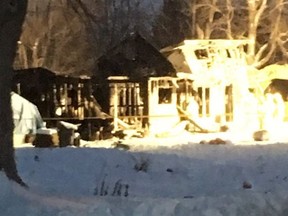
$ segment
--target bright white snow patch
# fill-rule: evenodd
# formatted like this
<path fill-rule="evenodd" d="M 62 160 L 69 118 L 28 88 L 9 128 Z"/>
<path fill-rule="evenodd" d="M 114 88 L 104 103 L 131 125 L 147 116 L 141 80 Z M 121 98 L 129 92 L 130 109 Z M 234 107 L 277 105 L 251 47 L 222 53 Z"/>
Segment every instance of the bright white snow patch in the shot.
<path fill-rule="evenodd" d="M 16 157 L 19 173 L 23 179 L 29 186 L 29 190 L 24 189 L 6 179 L 5 175 L 0 174 L 0 209 L 1 215 L 9 216 L 28 215 L 60 216 L 73 215 L 77 216 L 102 215 L 122 216 L 131 215 L 149 216 L 170 215 L 184 216 L 191 215 L 215 216 L 246 215 L 288 215 L 287 199 L 288 183 L 288 173 L 287 169 L 288 159 L 288 145 L 277 143 L 266 145 L 254 142 L 237 145 L 231 142 L 225 145 L 202 145 L 198 142 L 203 136 L 186 136 L 157 139 L 153 138 L 124 140 L 122 143 L 130 146 L 130 150 L 126 151 L 113 148 L 115 140 L 108 140 L 95 143 L 82 142 L 82 147 L 78 148 L 69 147 L 65 148 L 34 148 L 28 145 L 21 148 L 16 148 Z M 243 188 L 244 181 L 251 185 L 250 189 Z M 220 135 L 215 134 L 205 139 L 213 138 Z"/>

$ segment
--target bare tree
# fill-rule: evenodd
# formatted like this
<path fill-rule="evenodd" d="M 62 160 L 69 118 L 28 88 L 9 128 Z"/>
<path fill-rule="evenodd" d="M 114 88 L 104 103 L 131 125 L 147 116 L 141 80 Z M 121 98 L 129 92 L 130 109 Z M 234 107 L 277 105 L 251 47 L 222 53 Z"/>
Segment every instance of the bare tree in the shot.
<path fill-rule="evenodd" d="M 255 45 L 252 44 L 250 50 L 248 48 L 248 53 L 250 56 L 254 56 L 253 63 L 252 65 L 258 68 L 260 68 L 264 65 L 281 61 L 286 58 L 287 60 L 287 39 L 288 35 L 286 22 L 287 16 L 283 12 L 285 5 L 287 5 L 288 1 L 284 0 L 277 0 L 273 1 L 261 0 L 259 4 L 256 9 L 258 13 L 252 13 L 252 18 L 249 19 L 252 24 L 251 29 L 249 37 L 251 36 L 251 41 L 255 40 Z M 255 33 L 256 39 L 253 38 L 253 32 Z M 253 26 L 253 21 L 254 23 L 257 27 Z M 253 20 L 253 15 L 255 17 Z"/>
<path fill-rule="evenodd" d="M 182 0 L 164 0 L 161 10 L 157 15 L 154 21 L 152 31 L 154 38 L 154 40 L 158 47 L 163 48 L 163 47 L 182 42 L 185 38 L 190 37 L 191 22 L 190 14 L 187 14 L 185 10 L 186 6 L 185 2 Z"/>
<path fill-rule="evenodd" d="M 190 9 L 188 12 L 190 13 L 192 26 L 191 31 L 192 29 L 192 34 L 193 38 L 206 39 L 210 39 L 219 37 L 224 38 L 233 38 L 233 35 L 231 23 L 233 18 L 234 13 L 234 9 L 232 5 L 231 0 L 204 0 L 200 1 L 200 0 L 193 1 L 187 0 L 187 4 Z"/>
<path fill-rule="evenodd" d="M 249 43 L 247 47 L 248 63 L 256 68 L 260 68 L 274 61 L 278 61 L 282 58 L 287 58 L 287 47 L 288 39 L 287 25 L 285 21 L 287 18 L 287 14 L 284 14 L 284 8 L 287 7 L 288 1 L 286 0 L 275 0 L 271 1 L 265 0 L 203 0 L 195 1 L 187 0 L 190 4 L 190 10 L 193 26 L 192 30 L 194 38 L 209 39 L 213 38 L 242 39 L 248 39 Z"/>
<path fill-rule="evenodd" d="M 0 109 L 0 135 L 1 139 L 0 148 L 0 166 L 4 171 L 9 179 L 14 181 L 18 183 L 23 186 L 26 186 L 18 174 L 14 157 L 13 138 L 13 129 L 10 91 L 11 91 L 12 66 L 14 59 L 16 50 L 17 42 L 20 36 L 21 30 L 22 25 L 26 11 L 27 1 L 23 0 L 1 0 L 0 3 L 0 102 L 1 100 Z"/>
<path fill-rule="evenodd" d="M 145 6 L 141 5 L 146 1 L 134 0 L 92 0 L 88 3 L 84 0 L 71 0 L 68 4 L 82 19 L 83 23 L 86 27 L 89 33 L 93 43 L 91 45 L 95 49 L 95 54 L 98 58 L 100 56 L 110 48 L 115 45 L 128 34 L 134 31 L 139 31 L 143 34 L 147 33 L 146 29 L 149 28 L 144 24 L 149 23 L 149 17 L 146 12 L 143 8 Z"/>
<path fill-rule="evenodd" d="M 77 75 L 91 75 L 91 71 L 93 70 L 95 59 L 92 57 L 94 56 L 91 50 L 91 41 L 89 41 L 85 27 L 77 14 L 70 8 L 67 5 L 69 1 L 63 0 L 44 0 L 40 1 L 29 1 L 28 8 L 20 40 L 18 42 L 18 54 L 14 66 L 18 69 L 43 67 L 59 73 Z"/>

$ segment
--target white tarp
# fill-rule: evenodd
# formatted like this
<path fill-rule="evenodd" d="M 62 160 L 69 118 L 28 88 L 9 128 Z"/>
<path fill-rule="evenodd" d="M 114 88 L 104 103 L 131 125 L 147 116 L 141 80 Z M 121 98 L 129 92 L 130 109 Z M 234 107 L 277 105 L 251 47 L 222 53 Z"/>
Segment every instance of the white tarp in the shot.
<path fill-rule="evenodd" d="M 33 104 L 24 98 L 17 94 L 13 92 L 11 94 L 11 104 L 13 113 L 14 129 L 14 134 L 26 134 L 33 133 L 35 134 L 37 129 L 43 127 L 43 121 L 39 112 L 38 108 Z"/>

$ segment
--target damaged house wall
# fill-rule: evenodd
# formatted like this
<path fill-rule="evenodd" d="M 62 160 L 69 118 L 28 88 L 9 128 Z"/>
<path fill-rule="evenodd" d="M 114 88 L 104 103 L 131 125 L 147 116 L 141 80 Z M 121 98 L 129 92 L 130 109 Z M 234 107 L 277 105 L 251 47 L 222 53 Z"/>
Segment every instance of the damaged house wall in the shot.
<path fill-rule="evenodd" d="M 176 76 L 176 71 L 172 65 L 156 48 L 137 32 L 127 35 L 118 45 L 107 51 L 107 53 L 99 58 L 97 62 L 99 71 L 101 71 L 103 81 L 101 82 L 102 86 L 98 89 L 102 89 L 103 95 L 101 97 L 110 98 L 110 101 L 102 101 L 106 103 L 100 105 L 114 118 L 114 122 L 119 118 L 127 116 L 139 116 L 141 121 L 140 125 L 145 125 L 149 122 L 147 117 L 150 113 L 149 108 L 149 94 L 148 81 L 151 77 Z M 101 101 L 100 95 L 95 95 L 98 101 Z M 128 118 L 127 123 L 131 123 L 131 119 Z M 145 119 L 141 117 L 146 116 Z M 107 89 L 104 92 L 103 89 Z"/>

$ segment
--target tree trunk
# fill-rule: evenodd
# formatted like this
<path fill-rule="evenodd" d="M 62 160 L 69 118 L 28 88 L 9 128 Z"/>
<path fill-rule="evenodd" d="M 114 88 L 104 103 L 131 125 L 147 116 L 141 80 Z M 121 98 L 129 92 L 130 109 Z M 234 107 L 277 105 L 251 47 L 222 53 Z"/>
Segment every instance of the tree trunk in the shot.
<path fill-rule="evenodd" d="M 247 53 L 248 55 L 248 64 L 250 64 L 251 65 L 255 63 L 255 57 L 256 51 L 255 49 L 257 33 L 257 29 L 259 26 L 260 19 L 264 12 L 266 7 L 267 7 L 267 0 L 262 0 L 256 3 L 255 0 L 248 0 L 249 23 L 248 30 L 248 37 L 249 41 Z"/>
<path fill-rule="evenodd" d="M 3 169 L 9 179 L 14 181 L 18 183 L 23 186 L 27 186 L 25 184 L 19 176 L 17 172 L 15 159 L 14 159 L 13 136 L 13 123 L 12 119 L 11 98 L 10 94 L 11 90 L 12 68 L 17 47 L 17 42 L 19 39 L 21 32 L 22 23 L 23 23 L 26 11 L 27 4 L 27 0 L 1 0 L 0 3 L 0 102 L 0 120 L 0 168 Z"/>

